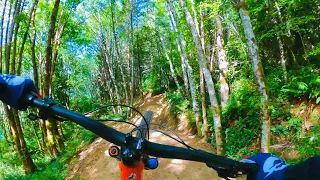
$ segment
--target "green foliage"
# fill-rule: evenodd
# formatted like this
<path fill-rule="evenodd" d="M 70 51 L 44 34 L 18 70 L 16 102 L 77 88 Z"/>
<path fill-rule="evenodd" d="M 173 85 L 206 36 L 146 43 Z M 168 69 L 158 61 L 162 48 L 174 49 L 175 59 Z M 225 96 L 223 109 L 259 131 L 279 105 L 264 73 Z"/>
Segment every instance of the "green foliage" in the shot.
<path fill-rule="evenodd" d="M 164 88 L 162 85 L 161 79 L 159 77 L 157 72 L 155 71 L 150 72 L 147 76 L 146 76 L 144 81 L 143 82 L 144 92 L 149 91 L 155 92 L 154 93 L 154 94 L 158 94 L 163 93 L 165 89 Z"/>
<path fill-rule="evenodd" d="M 230 99 L 226 107 L 223 109 L 222 113 L 223 121 L 222 119 L 223 126 L 225 130 L 226 142 L 225 146 L 226 150 L 226 154 L 231 157 L 239 157 L 247 154 L 242 154 L 248 146 L 252 144 L 255 139 L 260 135 L 260 114 L 259 116 L 260 108 L 259 101 L 260 99 L 255 89 L 255 84 L 251 80 L 242 78 L 238 81 L 234 82 L 232 89 L 233 89 Z M 213 127 L 213 124 L 210 126 Z"/>
<path fill-rule="evenodd" d="M 65 130 L 66 134 L 71 134 L 74 136 L 65 136 L 68 137 L 66 142 L 66 146 L 65 151 L 63 151 L 57 159 L 50 163 L 50 156 L 43 154 L 34 154 L 33 158 L 38 168 L 38 171 L 32 175 L 24 176 L 22 171 L 21 166 L 17 166 L 21 169 L 20 170 L 16 168 L 16 171 L 11 171 L 3 175 L 3 179 L 25 179 L 32 180 L 43 179 L 47 180 L 52 179 L 65 179 L 69 172 L 68 168 L 69 168 L 71 160 L 75 154 L 79 152 L 84 145 L 91 143 L 96 136 L 92 133 L 73 123 L 68 123 L 67 127 Z M 0 177 L 3 172 L 2 170 Z M 8 159 L 8 157 L 5 158 Z"/>
<path fill-rule="evenodd" d="M 294 98 L 307 99 L 315 100 L 317 104 L 319 103 L 320 91 L 320 79 L 319 72 L 315 71 L 313 66 L 308 66 L 306 67 L 302 67 L 298 74 L 297 74 L 289 80 L 287 84 L 286 84 L 281 88 L 281 92 L 290 100 L 293 100 Z"/>
<path fill-rule="evenodd" d="M 183 98 L 181 94 L 176 92 L 168 92 L 164 95 L 166 95 L 166 98 L 171 107 L 170 110 L 172 115 L 176 116 L 180 113 L 184 113 L 184 112 L 188 111 L 190 105 L 190 101 L 187 100 Z M 187 114 L 191 116 L 193 115 L 189 114 Z"/>

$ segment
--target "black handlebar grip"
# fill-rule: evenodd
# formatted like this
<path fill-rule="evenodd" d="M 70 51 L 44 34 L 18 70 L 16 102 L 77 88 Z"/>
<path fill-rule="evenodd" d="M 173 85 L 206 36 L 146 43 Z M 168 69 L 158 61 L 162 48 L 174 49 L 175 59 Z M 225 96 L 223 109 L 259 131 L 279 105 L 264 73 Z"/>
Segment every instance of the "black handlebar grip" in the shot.
<path fill-rule="evenodd" d="M 250 169 L 247 176 L 247 180 L 257 180 L 257 175 L 259 171 L 260 168 L 258 164 L 253 163 L 251 164 L 250 165 Z"/>

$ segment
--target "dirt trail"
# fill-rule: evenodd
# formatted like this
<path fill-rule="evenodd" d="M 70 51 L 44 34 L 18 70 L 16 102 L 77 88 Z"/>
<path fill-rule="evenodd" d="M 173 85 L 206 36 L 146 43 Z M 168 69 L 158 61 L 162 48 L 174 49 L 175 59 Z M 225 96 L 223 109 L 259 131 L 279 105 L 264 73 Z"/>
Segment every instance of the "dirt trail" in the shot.
<path fill-rule="evenodd" d="M 112 144 L 100 138 L 98 138 L 85 150 L 79 153 L 77 161 L 70 167 L 70 173 L 67 179 L 104 180 L 106 179 L 111 180 L 120 180 L 120 171 L 118 165 L 118 161 L 115 159 L 110 157 L 108 153 L 108 149 Z M 163 159 L 159 158 L 159 167 L 155 170 L 145 170 L 143 176 L 145 180 L 166 179 L 176 179 L 191 180 L 198 179 L 209 180 L 218 179 L 217 175 L 215 171 L 207 167 L 204 163 L 200 163 L 175 159 Z M 157 96 L 144 98 L 144 101 L 134 105 L 142 112 L 150 109 L 154 114 L 152 122 L 167 124 L 167 126 L 176 127 L 176 131 L 183 140 L 188 144 L 194 147 L 209 151 L 213 150 L 211 146 L 192 135 L 187 132 L 187 124 L 186 120 L 182 120 L 178 121 L 169 115 L 169 107 L 166 103 L 165 99 L 163 95 L 159 95 Z M 179 146 L 181 145 L 160 133 L 151 131 L 150 136 L 150 140 L 154 142 Z M 118 125 L 117 129 L 123 132 L 127 132 L 133 128 L 126 125 Z M 139 125 L 139 117 L 134 117 L 132 121 Z"/>

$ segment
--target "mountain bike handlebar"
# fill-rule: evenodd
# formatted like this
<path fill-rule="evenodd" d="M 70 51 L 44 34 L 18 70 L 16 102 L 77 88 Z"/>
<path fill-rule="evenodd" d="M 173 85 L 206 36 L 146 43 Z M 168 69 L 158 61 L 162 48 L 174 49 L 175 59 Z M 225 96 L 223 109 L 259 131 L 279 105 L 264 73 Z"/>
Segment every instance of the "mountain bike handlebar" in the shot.
<path fill-rule="evenodd" d="M 255 164 L 242 163 L 225 157 L 216 155 L 200 150 L 193 150 L 174 146 L 159 144 L 144 140 L 143 145 L 142 152 L 147 155 L 165 158 L 178 159 L 188 160 L 206 163 L 210 167 L 218 171 L 219 176 L 223 176 L 225 178 L 230 177 L 234 177 L 240 174 L 255 174 L 258 170 L 258 166 Z M 127 135 L 112 128 L 104 124 L 94 120 L 79 113 L 71 111 L 47 99 L 41 100 L 36 95 L 28 94 L 27 97 L 27 101 L 29 106 L 36 107 L 40 108 L 40 112 L 45 113 L 47 117 L 56 116 L 60 116 L 80 125 L 81 126 L 108 141 L 119 146 L 123 146 L 126 142 Z M 136 146 L 138 142 L 139 138 L 132 137 L 132 146 Z"/>

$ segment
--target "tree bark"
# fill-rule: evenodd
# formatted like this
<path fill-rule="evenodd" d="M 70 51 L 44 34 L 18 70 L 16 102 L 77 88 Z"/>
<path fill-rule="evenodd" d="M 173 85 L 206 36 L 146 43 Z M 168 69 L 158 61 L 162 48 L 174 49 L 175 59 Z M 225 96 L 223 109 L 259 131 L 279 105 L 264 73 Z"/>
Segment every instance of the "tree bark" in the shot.
<path fill-rule="evenodd" d="M 2 51 L 3 53 L 2 49 L 3 33 L 3 31 L 4 27 L 3 29 L 4 18 L 7 2 L 7 0 L 5 0 L 4 5 L 2 11 L 1 21 L 0 30 L 1 28 L 0 33 L 0 73 L 2 73 Z"/>
<path fill-rule="evenodd" d="M 35 0 L 32 12 L 31 13 L 31 19 L 32 29 L 32 38 L 30 38 L 31 46 L 31 56 L 33 71 L 33 78 L 35 83 L 35 87 L 39 90 L 39 80 L 38 67 L 38 63 L 36 57 L 36 49 L 35 51 L 36 43 L 36 34 L 35 17 L 36 9 L 38 1 L 39 0 Z M 19 57 L 19 67 L 22 61 L 22 54 L 20 51 L 21 57 L 20 59 Z M 22 46 L 21 51 L 23 51 L 23 47 Z M 26 32 L 25 36 L 27 34 L 27 30 Z M 19 73 L 19 70 L 18 71 Z"/>
<path fill-rule="evenodd" d="M 36 171 L 36 167 L 32 160 L 28 150 L 26 146 L 26 143 L 24 139 L 20 123 L 17 123 L 18 121 L 20 122 L 19 117 L 17 120 L 14 116 L 12 109 L 10 109 L 6 106 L 8 105 L 4 105 L 6 115 L 7 115 L 9 123 L 12 133 L 15 143 L 19 156 L 22 162 L 23 167 L 26 174 L 30 174 Z"/>
<path fill-rule="evenodd" d="M 189 60 L 187 58 L 186 50 L 185 49 L 186 43 L 184 39 L 180 33 L 178 32 L 177 23 L 177 15 L 171 4 L 170 0 L 167 0 L 167 6 L 166 6 L 168 13 L 171 25 L 176 35 L 176 42 L 178 50 L 180 54 L 181 62 L 181 66 L 183 74 L 183 77 L 185 89 L 186 94 L 189 94 L 189 90 L 187 68 L 185 61 Z"/>
<path fill-rule="evenodd" d="M 162 46 L 164 52 L 167 60 L 168 60 L 169 64 L 172 77 L 173 78 L 175 83 L 177 87 L 177 90 L 180 91 L 180 89 L 181 89 L 176 75 L 174 69 L 173 64 L 171 58 L 170 58 L 166 47 L 165 46 L 164 42 L 162 37 L 158 34 L 159 38 L 160 38 L 160 42 Z"/>
<path fill-rule="evenodd" d="M 189 0 L 191 4 L 191 8 L 193 12 L 193 20 L 196 28 L 199 35 L 200 38 L 200 36 L 199 24 L 197 18 L 197 14 L 195 6 L 194 0 Z"/>
<path fill-rule="evenodd" d="M 221 117 L 220 106 L 218 103 L 216 95 L 212 78 L 211 74 L 207 68 L 206 65 L 206 58 L 202 48 L 201 45 L 200 37 L 196 29 L 196 27 L 193 21 L 189 11 L 186 6 L 185 2 L 183 0 L 179 0 L 180 5 L 185 15 L 186 19 L 187 22 L 191 31 L 194 43 L 195 44 L 198 55 L 200 67 L 203 69 L 205 81 L 206 81 L 208 91 L 210 99 L 212 112 L 213 112 L 214 120 L 214 125 L 217 149 L 217 154 L 222 155 L 224 154 L 223 141 L 223 136 L 221 122 Z"/>
<path fill-rule="evenodd" d="M 23 54 L 26 41 L 29 33 L 29 28 L 30 30 L 31 23 L 34 23 L 35 13 L 37 7 L 38 1 L 39 0 L 34 0 L 34 2 L 32 6 L 31 10 L 27 24 L 27 28 L 24 34 L 20 49 L 19 54 L 19 58 L 17 71 L 17 75 L 21 75 L 22 59 Z M 33 22 L 32 20 L 33 18 Z M 37 85 L 36 87 L 38 87 Z"/>
<path fill-rule="evenodd" d="M 176 35 L 176 42 L 180 56 L 183 69 L 185 66 L 187 75 L 186 80 L 186 82 L 189 82 L 191 97 L 192 101 L 193 111 L 195 115 L 197 130 L 198 135 L 202 135 L 201 128 L 202 124 L 200 116 L 200 112 L 198 102 L 197 102 L 195 82 L 194 81 L 192 68 L 189 63 L 188 60 L 186 49 L 186 42 L 182 34 L 179 32 L 178 27 L 178 16 L 170 0 L 167 0 L 168 7 L 167 7 L 171 21 L 171 23 Z"/>
<path fill-rule="evenodd" d="M 17 43 L 18 33 L 20 26 L 20 21 L 19 21 L 14 24 L 16 24 L 13 32 L 14 33 L 13 42 L 13 49 L 11 63 L 11 70 L 12 74 L 16 74 L 16 57 Z M 22 9 L 21 5 L 21 1 L 17 0 L 17 7 L 15 11 L 16 12 L 15 15 L 14 19 L 18 19 L 17 18 L 20 14 L 21 9 Z"/>
<path fill-rule="evenodd" d="M 261 147 L 261 151 L 267 153 L 270 151 L 270 128 L 271 120 L 268 111 L 268 95 L 265 83 L 263 67 L 258 52 L 258 48 L 253 31 L 250 18 L 249 13 L 247 9 L 247 5 L 243 2 L 241 0 L 241 3 L 238 3 L 237 6 L 239 8 L 239 12 L 243 25 L 248 45 L 249 51 L 249 56 L 251 60 L 255 77 L 258 87 L 258 91 L 262 98 L 261 97 L 261 102 L 262 108 L 261 106 L 262 115 L 261 120 L 262 124 Z"/>
<path fill-rule="evenodd" d="M 217 33 L 217 37 L 216 42 L 218 50 L 217 56 L 219 65 L 218 64 L 219 70 L 219 74 L 220 90 L 221 102 L 221 106 L 223 109 L 226 105 L 228 101 L 229 97 L 229 87 L 228 82 L 226 77 L 227 75 L 228 67 L 228 63 L 226 59 L 227 58 L 226 53 L 224 48 L 223 29 L 221 21 L 219 15 L 216 17 Z"/>
<path fill-rule="evenodd" d="M 115 21 L 114 14 L 115 0 L 111 0 L 111 12 L 112 24 L 113 34 L 115 45 L 117 56 L 118 61 L 117 65 L 119 66 L 121 79 L 122 79 L 122 83 L 125 95 L 125 103 L 127 104 L 129 103 L 129 99 L 127 85 L 125 75 L 123 70 L 122 63 L 120 63 L 120 61 L 122 58 L 119 47 L 117 34 L 116 32 L 115 25 Z"/>
<path fill-rule="evenodd" d="M 133 27 L 133 3 L 131 0 L 130 5 L 131 5 L 130 18 L 130 31 L 131 29 L 130 35 L 131 39 L 130 44 L 131 60 L 131 69 L 130 74 L 131 78 L 130 85 L 130 105 L 133 106 L 134 96 L 134 77 L 135 79 L 134 72 L 134 44 Z M 131 116 L 133 115 L 132 110 L 130 110 L 130 114 Z"/>
<path fill-rule="evenodd" d="M 201 96 L 202 114 L 204 130 L 203 137 L 204 135 L 204 140 L 206 141 L 208 140 L 209 130 L 207 119 L 207 115 L 205 95 L 205 88 L 204 79 L 203 70 L 200 65 L 200 84 Z M 202 11 L 200 8 L 200 36 L 202 49 L 204 50 L 204 54 L 205 52 L 205 37 L 204 24 L 204 20 Z"/>
<path fill-rule="evenodd" d="M 203 70 L 200 66 L 200 81 L 201 97 L 202 111 L 202 115 L 203 121 L 204 131 L 203 135 L 206 142 L 208 140 L 209 132 L 208 122 L 207 117 L 205 97 L 205 92 L 204 77 Z"/>
<path fill-rule="evenodd" d="M 10 8 L 9 8 L 7 24 L 6 30 L 5 43 L 5 73 L 8 74 L 9 74 L 10 64 L 10 57 L 11 45 L 12 35 L 13 33 L 9 33 L 11 18 L 12 3 L 10 3 Z M 10 28 L 13 29 L 13 28 L 14 27 Z M 13 32 L 13 30 L 11 31 Z M 13 27 L 13 24 L 12 25 Z"/>
<path fill-rule="evenodd" d="M 50 96 L 52 92 L 52 70 L 51 72 L 52 66 L 52 52 L 53 52 L 52 48 L 54 39 L 55 31 L 55 27 L 58 12 L 59 8 L 60 0 L 55 0 L 54 3 L 54 8 L 53 6 L 50 22 L 50 27 L 48 33 L 47 45 L 46 49 L 45 64 L 44 78 L 43 87 L 43 93 L 41 93 L 45 96 Z M 47 132 L 46 131 L 47 136 L 46 138 L 47 140 L 46 145 L 48 149 L 51 156 L 55 158 L 57 158 L 59 152 L 57 148 L 57 144 L 56 142 L 60 137 L 60 135 L 56 133 L 55 129 L 57 129 L 56 124 L 53 120 L 49 119 L 45 121 L 45 125 Z"/>
<path fill-rule="evenodd" d="M 286 83 L 287 79 L 287 76 L 286 61 L 284 49 L 284 45 L 279 33 L 279 30 L 276 31 L 277 41 L 278 39 L 280 53 L 281 63 L 283 71 L 283 79 Z M 275 0 L 275 5 L 277 10 L 278 16 L 280 20 L 281 23 L 283 23 L 281 12 L 277 2 Z M 276 19 L 274 19 L 275 25 L 277 25 L 278 24 Z M 290 29 L 288 32 L 289 36 L 291 34 Z"/>

